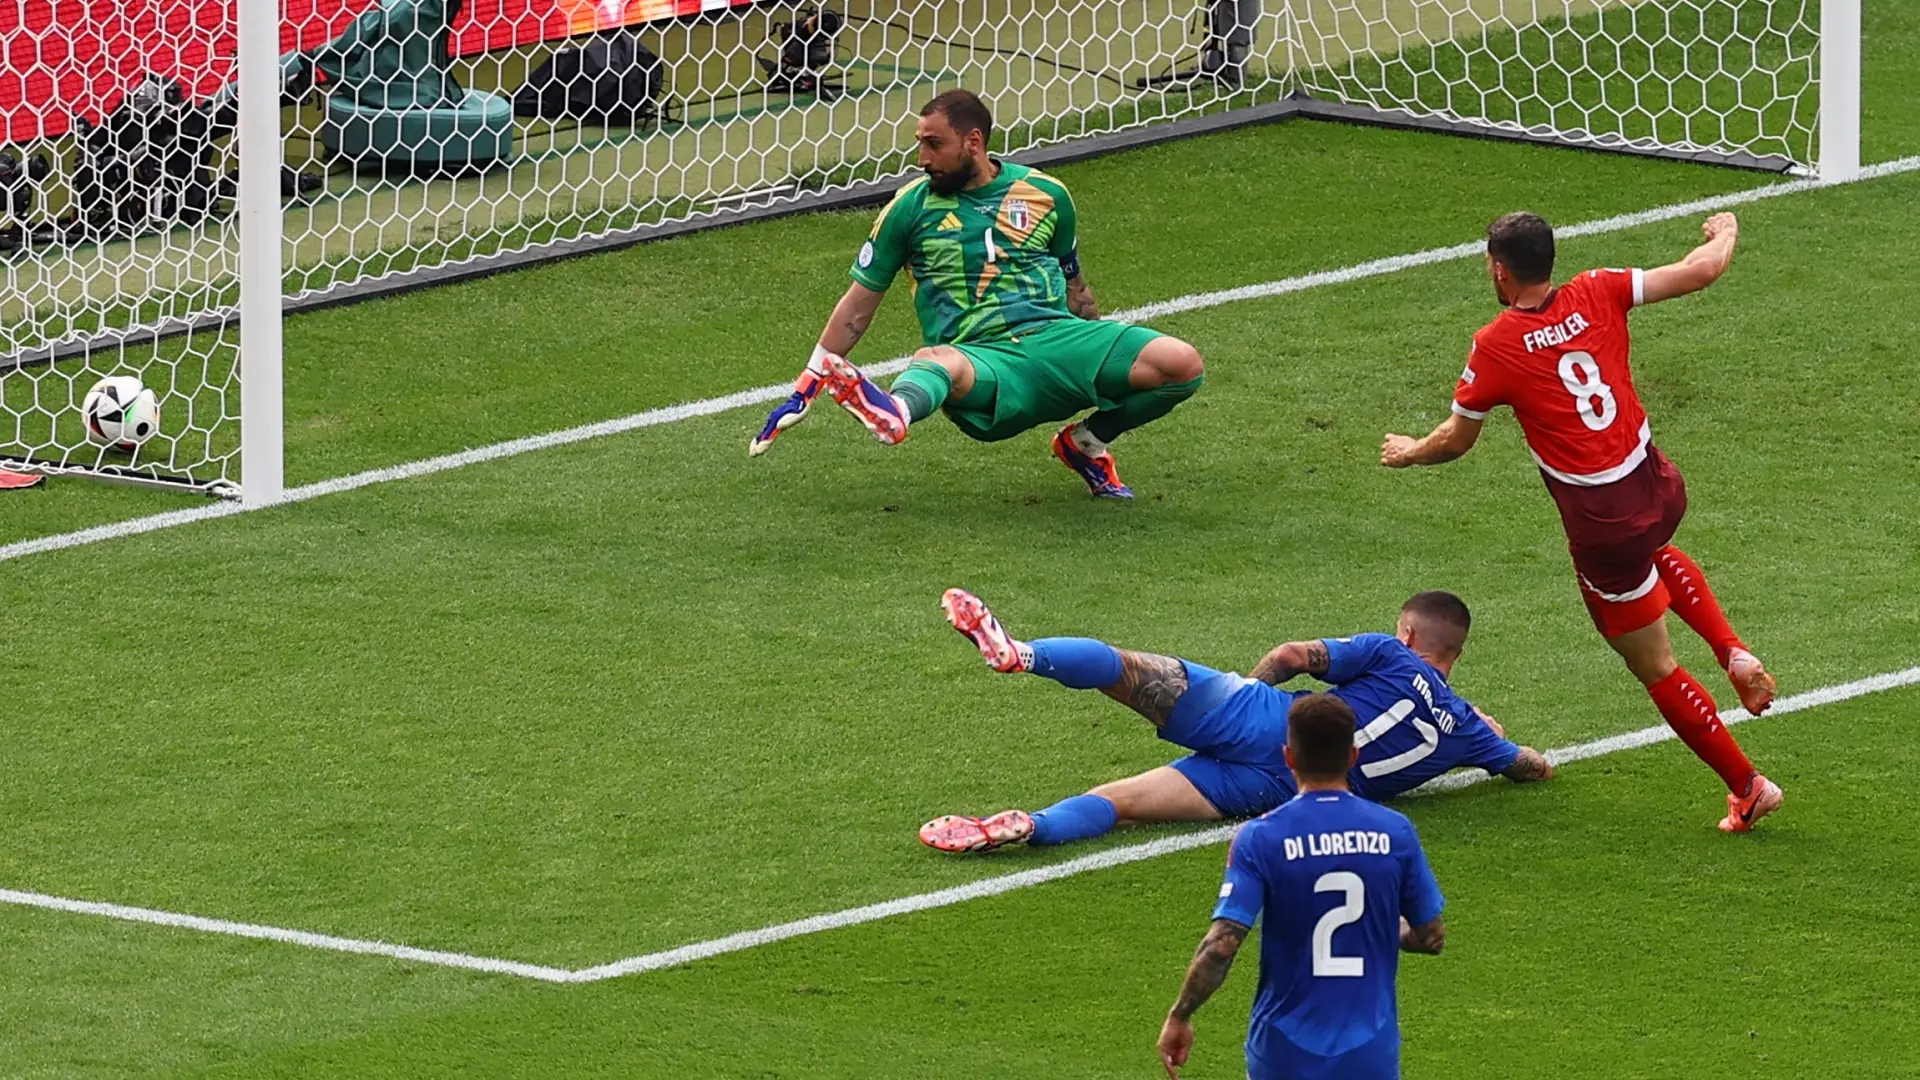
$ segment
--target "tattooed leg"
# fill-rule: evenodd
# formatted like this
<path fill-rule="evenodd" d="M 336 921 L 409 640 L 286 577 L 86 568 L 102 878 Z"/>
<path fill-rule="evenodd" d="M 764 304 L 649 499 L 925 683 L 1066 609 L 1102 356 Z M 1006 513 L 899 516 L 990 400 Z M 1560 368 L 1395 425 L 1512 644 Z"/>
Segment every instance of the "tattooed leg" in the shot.
<path fill-rule="evenodd" d="M 1117 650 L 1121 661 L 1121 669 L 1118 681 L 1102 688 L 1102 692 L 1132 709 L 1159 728 L 1166 724 L 1181 696 L 1188 689 L 1188 678 L 1185 666 L 1178 658 L 1149 653 Z"/>

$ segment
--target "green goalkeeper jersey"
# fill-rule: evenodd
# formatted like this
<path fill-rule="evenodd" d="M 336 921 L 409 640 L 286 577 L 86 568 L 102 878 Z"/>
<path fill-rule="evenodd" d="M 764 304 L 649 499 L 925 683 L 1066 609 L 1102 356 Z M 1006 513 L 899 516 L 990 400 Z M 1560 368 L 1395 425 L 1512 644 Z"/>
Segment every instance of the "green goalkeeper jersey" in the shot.
<path fill-rule="evenodd" d="M 849 274 L 865 287 L 884 292 L 902 269 L 906 270 L 926 346 L 1000 340 L 1036 324 L 1073 317 L 1066 304 L 1066 280 L 1078 276 L 1075 209 L 1066 187 L 1057 180 L 1027 166 L 1004 162 L 992 183 L 953 195 L 934 194 L 924 176 L 903 187 L 880 213 Z"/>

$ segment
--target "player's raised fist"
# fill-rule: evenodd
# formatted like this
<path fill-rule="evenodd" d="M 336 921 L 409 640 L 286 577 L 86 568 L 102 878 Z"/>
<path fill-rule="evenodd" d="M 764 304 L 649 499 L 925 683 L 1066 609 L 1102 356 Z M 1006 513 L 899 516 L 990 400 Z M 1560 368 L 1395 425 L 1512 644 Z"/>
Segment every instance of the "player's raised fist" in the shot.
<path fill-rule="evenodd" d="M 1414 464 L 1413 453 L 1419 442 L 1415 439 L 1404 435 L 1388 434 L 1385 438 L 1381 450 L 1381 464 L 1390 468 L 1403 468 Z"/>
<path fill-rule="evenodd" d="M 1706 239 L 1713 240 L 1724 234 L 1729 234 L 1737 238 L 1738 230 L 1738 222 L 1736 216 L 1730 212 L 1721 212 L 1713 215 L 1704 222 L 1702 228 Z"/>

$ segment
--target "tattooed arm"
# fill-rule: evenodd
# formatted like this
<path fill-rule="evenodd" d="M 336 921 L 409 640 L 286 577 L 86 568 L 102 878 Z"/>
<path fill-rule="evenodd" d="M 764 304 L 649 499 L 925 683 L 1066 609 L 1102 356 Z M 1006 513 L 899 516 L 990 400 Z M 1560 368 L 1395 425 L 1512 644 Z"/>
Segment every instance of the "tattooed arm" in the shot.
<path fill-rule="evenodd" d="M 1512 763 L 1499 774 L 1517 782 L 1530 782 L 1550 779 L 1553 772 L 1551 765 L 1540 752 L 1531 747 L 1521 746 L 1518 755 Z M 1506 739 L 1505 727 L 1493 717 L 1475 706 L 1472 710 L 1496 736 Z"/>
<path fill-rule="evenodd" d="M 1170 1076 L 1177 1076 L 1174 1069 L 1186 1063 L 1193 1041 L 1191 1017 L 1222 985 L 1250 928 L 1228 919 L 1216 919 L 1195 953 L 1176 1001 L 1163 1026 L 1158 1045 L 1163 1064 Z"/>
<path fill-rule="evenodd" d="M 1288 642 L 1272 650 L 1256 665 L 1250 677 L 1277 686 L 1301 674 L 1324 676 L 1329 669 L 1329 653 L 1323 641 L 1317 639 L 1303 642 Z"/>
<path fill-rule="evenodd" d="M 1550 779 L 1553 773 L 1552 766 L 1541 753 L 1530 747 L 1522 746 L 1518 758 L 1501 774 L 1516 782 L 1530 782 Z"/>
<path fill-rule="evenodd" d="M 1184 982 L 1170 1014 L 1187 1021 L 1222 985 L 1249 931 L 1248 927 L 1227 919 L 1216 919 L 1198 948 L 1189 968 Z"/>
<path fill-rule="evenodd" d="M 868 328 L 885 294 L 855 282 L 851 284 L 836 306 L 819 339 L 819 346 L 829 352 L 844 357 L 856 346 Z"/>
<path fill-rule="evenodd" d="M 1439 918 L 1421 926 L 1411 926 L 1403 916 L 1401 923 L 1400 946 L 1402 951 L 1437 955 L 1443 951 L 1445 937 L 1445 929 L 1443 921 Z"/>

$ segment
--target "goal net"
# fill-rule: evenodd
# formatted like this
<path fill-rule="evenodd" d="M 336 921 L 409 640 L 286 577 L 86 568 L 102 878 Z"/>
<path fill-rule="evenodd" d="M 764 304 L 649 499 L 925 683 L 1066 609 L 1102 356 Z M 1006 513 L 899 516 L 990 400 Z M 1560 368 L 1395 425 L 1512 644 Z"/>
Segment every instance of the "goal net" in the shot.
<path fill-rule="evenodd" d="M 1356 108 L 1326 111 L 1329 116 L 1432 122 L 1466 131 L 1529 136 L 1544 141 L 1649 152 L 1785 171 L 1814 165 L 1819 9 L 1806 0 L 1296 0 L 1289 7 L 1290 69 L 1303 90 L 1317 99 Z"/>
<path fill-rule="evenodd" d="M 995 151 L 1015 155 L 1086 146 L 1091 138 L 1302 115 L 1434 127 L 1800 171 L 1815 164 L 1821 12 L 1810 0 L 827 0 L 821 7 L 743 0 L 280 0 L 282 290 L 295 303 L 364 295 L 643 238 L 665 229 L 883 189 L 914 168 L 913 118 L 929 96 L 962 85 L 984 94 L 996 113 Z M 0 322 L 0 459 L 217 486 L 240 481 L 233 115 L 236 0 L 25 0 L 0 7 L 0 263 L 7 273 Z M 159 395 L 162 433 L 131 454 L 88 440 L 79 405 L 95 381 L 132 373 Z"/>
<path fill-rule="evenodd" d="M 0 394 L 0 468 L 73 471 L 225 491 L 238 478 L 238 332 L 232 318 L 238 262 L 231 225 L 235 110 L 230 96 L 215 96 L 233 75 L 232 13 L 218 3 L 24 2 L 0 7 Z M 109 376 L 135 376 L 157 398 L 159 430 L 134 446 L 109 441 L 121 416 L 111 407 L 99 412 L 108 425 L 90 433 L 80 408 L 93 387 Z M 160 325 L 192 330 L 163 341 L 140 331 Z"/>

